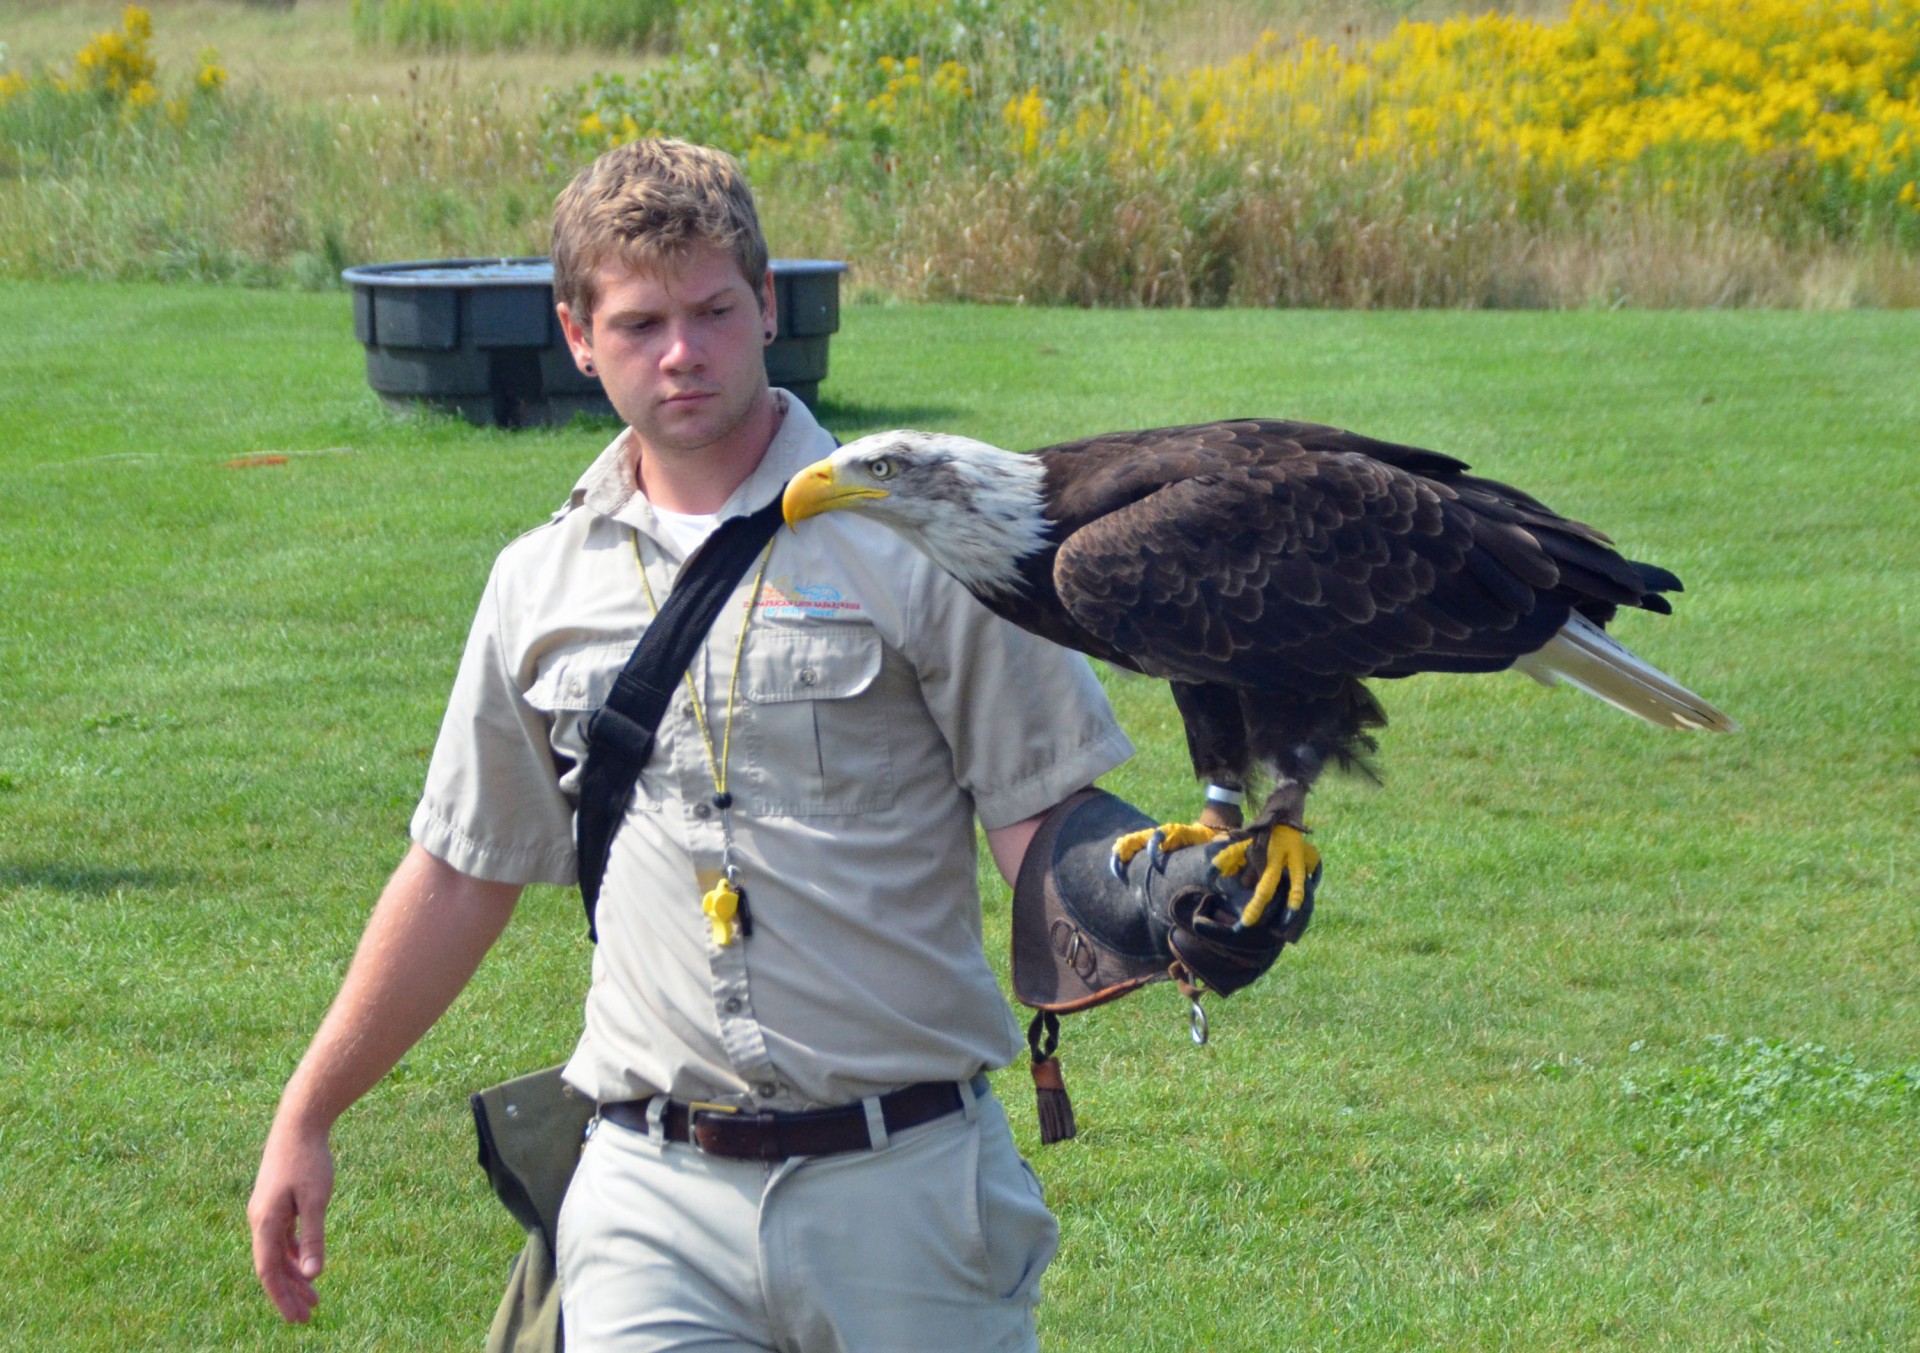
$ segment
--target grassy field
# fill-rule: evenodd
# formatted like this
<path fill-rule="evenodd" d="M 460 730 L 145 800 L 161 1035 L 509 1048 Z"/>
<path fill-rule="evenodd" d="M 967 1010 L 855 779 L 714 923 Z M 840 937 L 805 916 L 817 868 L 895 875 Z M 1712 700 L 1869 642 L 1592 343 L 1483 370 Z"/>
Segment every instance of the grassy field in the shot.
<path fill-rule="evenodd" d="M 842 434 L 917 423 L 1026 446 L 1108 428 L 1250 413 L 1312 417 L 1440 447 L 1601 525 L 1690 584 L 1674 618 L 1626 617 L 1624 637 L 1744 721 L 1734 738 L 1659 735 L 1584 697 L 1507 677 L 1389 683 L 1384 788 L 1329 782 L 1311 807 L 1329 870 L 1313 932 L 1264 985 L 1213 1009 L 1214 1043 L 1196 1051 L 1170 987 L 1069 1021 L 1064 1056 L 1084 1135 L 1038 1158 L 1066 1236 L 1042 1318 L 1051 1349 L 1896 1348 L 1920 1344 L 1920 1086 L 1916 986 L 1920 718 L 1914 710 L 1919 322 L 1911 315 L 1084 313 L 1025 309 L 852 307 L 835 348 L 825 418 Z M 341 975 L 372 896 L 396 859 L 473 603 L 494 550 L 559 502 L 607 429 L 503 433 L 382 413 L 364 385 L 344 297 L 199 288 L 0 286 L 0 672 L 0 1197 L 0 1343 L 44 1349 L 453 1349 L 477 1347 L 518 1239 L 473 1166 L 467 1092 L 565 1054 L 589 960 L 575 896 L 534 890 L 467 996 L 335 1134 L 341 1173 L 318 1326 L 287 1331 L 254 1288 L 241 1216 L 271 1106 Z M 1170 816 L 1193 805 L 1169 701 L 1149 682 L 1109 683 L 1142 753 L 1109 787 Z M 1024 1144 L 1037 1155 L 1024 1072 L 1000 1080 Z M 990 953 L 1004 949 L 1005 889 L 988 882 Z M 285 463 L 229 468 L 260 451 Z"/>

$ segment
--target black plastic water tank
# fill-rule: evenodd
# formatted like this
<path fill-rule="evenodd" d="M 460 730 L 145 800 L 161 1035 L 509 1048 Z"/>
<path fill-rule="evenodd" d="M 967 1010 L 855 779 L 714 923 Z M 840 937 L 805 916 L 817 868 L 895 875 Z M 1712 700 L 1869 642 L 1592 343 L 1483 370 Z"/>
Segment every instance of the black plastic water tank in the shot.
<path fill-rule="evenodd" d="M 391 408 L 403 409 L 424 405 L 447 409 L 479 424 L 514 426 L 565 422 L 575 414 L 614 415 L 598 380 L 581 374 L 574 365 L 554 312 L 551 259 L 529 257 L 502 259 L 451 259 L 366 265 L 342 272 L 353 293 L 355 335 L 366 348 L 368 383 Z M 848 265 L 833 261 L 774 259 L 778 334 L 765 353 L 769 379 L 813 407 L 828 367 L 828 339 L 839 328 L 839 282 Z"/>

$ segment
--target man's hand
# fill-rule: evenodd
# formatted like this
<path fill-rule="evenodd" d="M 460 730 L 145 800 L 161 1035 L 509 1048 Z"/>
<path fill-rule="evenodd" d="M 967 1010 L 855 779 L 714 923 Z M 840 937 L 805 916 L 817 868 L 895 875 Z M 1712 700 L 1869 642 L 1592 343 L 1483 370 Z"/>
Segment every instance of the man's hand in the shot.
<path fill-rule="evenodd" d="M 287 1322 L 306 1323 L 319 1299 L 315 1283 L 324 1266 L 324 1214 L 333 1189 L 334 1168 L 325 1130 L 316 1133 L 277 1121 L 269 1135 L 248 1209 L 255 1272 L 265 1290 Z"/>
<path fill-rule="evenodd" d="M 466 876 L 415 844 L 394 873 L 373 912 L 339 992 L 282 1097 L 266 1145 L 248 1212 L 256 1274 L 287 1321 L 306 1322 L 318 1300 L 314 1284 L 323 1266 L 324 1214 L 335 1180 L 327 1132 L 340 1115 L 391 1070 L 455 999 L 511 916 L 522 886 Z"/>

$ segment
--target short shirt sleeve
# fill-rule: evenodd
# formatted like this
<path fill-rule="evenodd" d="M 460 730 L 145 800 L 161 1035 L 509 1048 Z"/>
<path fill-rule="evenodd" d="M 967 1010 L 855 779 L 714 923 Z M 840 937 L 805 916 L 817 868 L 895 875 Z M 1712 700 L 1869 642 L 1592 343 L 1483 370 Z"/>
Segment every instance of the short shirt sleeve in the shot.
<path fill-rule="evenodd" d="M 550 744 L 547 717 L 526 701 L 511 643 L 501 620 L 499 564 L 495 564 L 473 623 L 409 832 L 416 843 L 462 873 L 495 882 L 571 884 L 576 876 L 572 805 L 559 788 L 560 773 Z"/>
<path fill-rule="evenodd" d="M 917 627 L 913 657 L 919 670 L 924 700 L 952 750 L 956 780 L 972 796 L 980 823 L 991 831 L 1045 811 L 1130 758 L 1133 752 L 1086 657 L 1028 633 L 994 615 L 948 576 L 929 565 L 919 570 L 912 612 L 925 622 Z"/>

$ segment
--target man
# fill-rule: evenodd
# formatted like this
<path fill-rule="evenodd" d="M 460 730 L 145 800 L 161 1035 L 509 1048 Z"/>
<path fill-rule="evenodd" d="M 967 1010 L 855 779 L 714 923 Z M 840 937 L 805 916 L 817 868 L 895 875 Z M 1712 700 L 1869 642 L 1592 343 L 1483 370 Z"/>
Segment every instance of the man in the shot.
<path fill-rule="evenodd" d="M 1058 1233 L 982 1074 L 1016 1055 L 1018 1031 L 981 952 L 972 819 L 1010 880 L 1045 812 L 1131 754 L 1085 662 L 998 621 L 884 527 L 837 518 L 778 536 L 718 619 L 667 715 L 606 864 L 584 1032 L 566 1078 L 603 1107 L 561 1216 L 558 1258 L 570 1348 L 984 1349 L 1034 1347 L 1033 1303 Z M 737 165 L 709 149 L 660 140 L 612 150 L 579 176 L 555 206 L 554 256 L 559 318 L 580 369 L 598 375 L 627 427 L 590 468 L 556 518 L 504 550 L 483 595 L 412 829 L 414 844 L 380 898 L 339 994 L 282 1096 L 249 1209 L 257 1275 L 287 1320 L 307 1320 L 318 1299 L 333 1120 L 383 1076 L 453 1001 L 507 921 L 524 884 L 574 880 L 573 819 L 586 724 L 691 552 L 719 520 L 756 510 L 833 443 L 798 401 L 767 387 L 761 350 L 775 329 L 767 250 Z M 779 1158 L 727 1158 L 684 1141 L 690 1125 L 741 1111 L 785 1115 L 845 1106 L 826 1145 Z"/>

